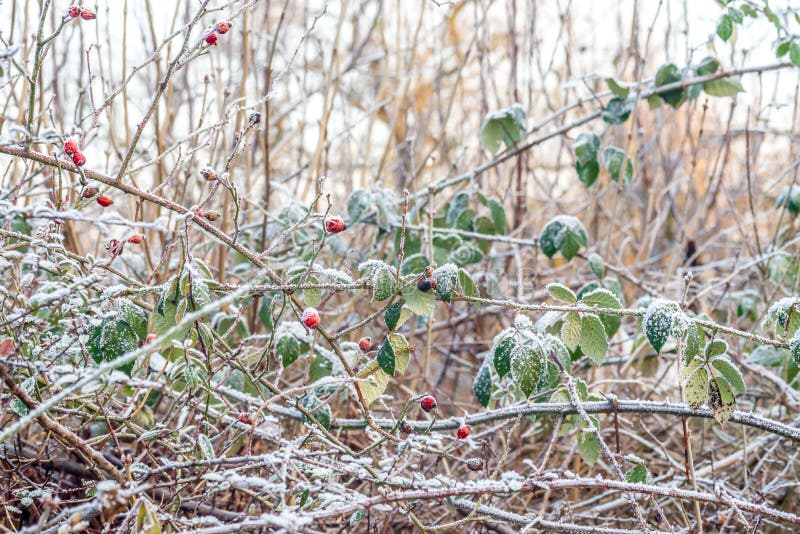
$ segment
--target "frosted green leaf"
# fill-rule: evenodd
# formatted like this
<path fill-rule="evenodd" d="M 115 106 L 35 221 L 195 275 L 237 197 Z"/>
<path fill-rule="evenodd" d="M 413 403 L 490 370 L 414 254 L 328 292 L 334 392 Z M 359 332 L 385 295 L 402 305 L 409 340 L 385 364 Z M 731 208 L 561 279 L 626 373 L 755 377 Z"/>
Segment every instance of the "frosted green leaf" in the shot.
<path fill-rule="evenodd" d="M 584 314 L 581 320 L 581 330 L 580 347 L 583 352 L 598 365 L 602 362 L 606 355 L 608 350 L 608 343 L 605 328 L 599 317 L 594 314 Z"/>
<path fill-rule="evenodd" d="M 591 270 L 598 278 L 602 278 L 605 273 L 605 267 L 603 258 L 597 253 L 593 253 L 589 255 L 588 260 L 589 266 Z"/>
<path fill-rule="evenodd" d="M 645 313 L 642 324 L 646 336 L 649 342 L 656 352 L 660 352 L 667 340 L 671 332 L 675 315 L 681 312 L 679 306 L 674 302 L 661 299 L 656 299 L 650 303 Z"/>
<path fill-rule="evenodd" d="M 682 366 L 679 376 L 679 381 L 683 384 L 690 375 L 700 367 L 703 365 L 703 361 L 700 359 L 693 359 L 684 366 Z"/>
<path fill-rule="evenodd" d="M 449 302 L 452 294 L 456 289 L 458 285 L 459 272 L 459 268 L 450 262 L 435 269 L 432 274 L 432 278 L 436 281 L 436 287 L 434 291 L 444 302 Z"/>
<path fill-rule="evenodd" d="M 588 235 L 584 226 L 577 218 L 565 215 L 559 215 L 550 220 L 543 229 L 539 239 L 539 245 L 543 253 L 548 257 L 553 257 L 557 252 L 561 252 L 564 258 L 568 260 L 572 259 L 578 252 L 580 248 L 588 245 Z"/>
<path fill-rule="evenodd" d="M 633 177 L 633 164 L 631 159 L 627 157 L 624 151 L 616 147 L 608 147 L 603 150 L 602 159 L 603 163 L 608 172 L 610 178 L 618 183 L 622 177 L 625 183 L 630 182 Z M 624 174 L 622 170 L 623 165 L 624 161 Z"/>
<path fill-rule="evenodd" d="M 800 366 L 800 330 L 790 339 L 790 352 L 794 361 L 796 365 Z"/>
<path fill-rule="evenodd" d="M 538 382 L 543 370 L 543 356 L 535 349 L 528 346 L 518 345 L 513 348 L 511 355 L 511 374 L 515 384 L 526 397 L 531 395 L 535 390 Z"/>
<path fill-rule="evenodd" d="M 204 434 L 199 434 L 197 441 L 199 449 L 201 454 L 204 459 L 210 460 L 215 458 L 215 454 L 214 450 L 213 445 L 208 437 Z"/>
<path fill-rule="evenodd" d="M 415 284 L 412 284 L 404 289 L 403 295 L 407 305 L 412 311 L 418 315 L 426 317 L 430 316 L 434 311 L 436 303 L 435 295 L 433 291 L 423 292 L 418 289 Z"/>
<path fill-rule="evenodd" d="M 133 330 L 140 339 L 143 340 L 147 337 L 147 316 L 143 309 L 136 305 L 128 299 L 124 298 L 118 301 L 118 306 L 120 313 L 120 318 L 126 322 Z"/>
<path fill-rule="evenodd" d="M 296 361 L 302 352 L 301 345 L 299 341 L 292 335 L 286 334 L 279 338 L 276 344 L 276 356 L 281 359 L 283 367 L 287 367 Z"/>
<path fill-rule="evenodd" d="M 625 473 L 625 477 L 628 482 L 633 483 L 648 484 L 652 482 L 652 479 L 649 472 L 644 464 L 640 464 L 635 466 Z"/>
<path fill-rule="evenodd" d="M 718 339 L 713 339 L 707 343 L 705 347 L 704 352 L 706 359 L 721 355 L 726 353 L 728 349 L 727 344 L 724 340 Z"/>
<path fill-rule="evenodd" d="M 740 92 L 744 92 L 744 89 L 740 81 L 736 78 L 730 77 L 732 78 L 721 78 L 707 81 L 703 83 L 703 89 L 709 96 L 721 97 L 734 96 Z"/>
<path fill-rule="evenodd" d="M 579 314 L 576 312 L 569 312 L 566 316 L 561 328 L 561 337 L 564 343 L 569 350 L 574 352 L 581 340 L 581 320 Z"/>
<path fill-rule="evenodd" d="M 396 329 L 403 325 L 413 312 L 409 307 L 404 305 L 400 302 L 396 302 L 389 307 L 384 313 L 384 320 L 389 330 L 391 331 Z"/>
<path fill-rule="evenodd" d="M 381 370 L 377 362 L 373 361 L 365 366 L 357 375 L 360 380 L 358 385 L 367 406 L 371 405 L 376 399 L 384 393 L 388 384 L 390 377 Z"/>
<path fill-rule="evenodd" d="M 491 397 L 492 381 L 491 374 L 488 364 L 483 364 L 476 375 L 472 386 L 474 394 L 482 406 L 487 407 L 490 401 Z"/>
<path fill-rule="evenodd" d="M 127 322 L 113 318 L 106 318 L 100 325 L 90 328 L 87 344 L 87 350 L 97 363 L 112 361 L 129 352 L 138 348 L 138 339 L 136 334 Z M 130 375 L 135 362 L 128 362 L 120 367 L 120 370 Z"/>
<path fill-rule="evenodd" d="M 405 258 L 401 267 L 401 272 L 403 275 L 416 274 L 421 274 L 430 263 L 429 259 L 423 254 L 419 253 L 417 254 L 413 254 Z"/>
<path fill-rule="evenodd" d="M 577 447 L 580 455 L 584 462 L 592 466 L 599 458 L 600 450 L 600 445 L 597 436 L 592 432 L 582 431 L 578 437 L 578 445 Z"/>
<path fill-rule="evenodd" d="M 315 420 L 326 429 L 330 427 L 331 413 L 330 406 L 322 403 L 322 402 L 314 391 L 304 396 L 300 401 L 302 407 L 309 411 Z M 310 423 L 311 423 L 310 418 L 306 417 L 304 413 L 304 421 Z"/>
<path fill-rule="evenodd" d="M 381 302 L 386 300 L 392 296 L 396 289 L 396 277 L 390 268 L 387 266 L 382 268 L 376 269 L 372 276 L 373 284 L 373 301 Z"/>
<path fill-rule="evenodd" d="M 728 357 L 722 356 L 718 356 L 711 360 L 712 365 L 727 381 L 739 394 L 745 394 L 746 388 L 742 374 L 732 361 Z"/>
<path fill-rule="evenodd" d="M 727 381 L 721 377 L 715 377 L 710 381 L 708 399 L 709 407 L 716 421 L 721 424 L 727 422 L 736 409 L 736 404 L 734 395 Z"/>
<path fill-rule="evenodd" d="M 464 296 L 471 297 L 479 297 L 480 295 L 476 285 L 470 274 L 465 269 L 459 269 L 458 278 L 461 292 Z M 480 307 L 480 303 L 473 303 L 473 306 Z"/>
<path fill-rule="evenodd" d="M 708 373 L 704 367 L 699 367 L 687 377 L 684 388 L 686 401 L 689 406 L 694 409 L 700 408 L 705 401 L 708 394 Z"/>
<path fill-rule="evenodd" d="M 409 344 L 407 340 L 403 335 L 396 333 L 391 333 L 388 338 L 395 355 L 395 371 L 399 374 L 403 374 L 407 368 L 410 360 L 410 355 Z"/>
<path fill-rule="evenodd" d="M 610 309 L 622 309 L 621 301 L 610 291 L 604 288 L 598 288 L 582 296 L 581 301 L 588 306 L 593 308 Z M 600 313 L 599 317 L 605 328 L 606 333 L 609 338 L 615 334 L 621 325 L 621 316 L 614 314 L 608 314 Z"/>
<path fill-rule="evenodd" d="M 493 360 L 495 370 L 500 378 L 506 375 L 510 371 L 511 365 L 511 356 L 512 352 L 517 345 L 516 340 L 512 337 L 509 336 L 502 339 L 496 346 L 493 352 L 494 355 Z"/>
<path fill-rule="evenodd" d="M 382 344 L 377 353 L 376 360 L 380 367 L 387 375 L 392 376 L 394 375 L 396 362 L 395 354 L 391 344 L 387 338 Z"/>
<path fill-rule="evenodd" d="M 481 144 L 492 153 L 497 153 L 503 143 L 507 147 L 511 146 L 522 138 L 526 131 L 526 114 L 524 108 L 518 103 L 509 107 L 486 115 L 480 129 Z"/>
<path fill-rule="evenodd" d="M 570 289 L 562 284 L 558 283 L 551 283 L 546 286 L 547 290 L 553 298 L 559 301 L 569 303 L 576 303 L 576 298 L 575 293 Z"/>

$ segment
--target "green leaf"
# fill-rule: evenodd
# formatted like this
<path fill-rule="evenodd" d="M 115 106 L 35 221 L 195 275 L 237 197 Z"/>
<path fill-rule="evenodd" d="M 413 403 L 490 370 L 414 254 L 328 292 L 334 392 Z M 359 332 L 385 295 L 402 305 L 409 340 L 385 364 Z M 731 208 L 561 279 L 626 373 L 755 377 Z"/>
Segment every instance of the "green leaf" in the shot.
<path fill-rule="evenodd" d="M 383 267 L 376 269 L 372 276 L 372 280 L 374 285 L 373 290 L 373 301 L 380 302 L 388 299 L 396 292 L 396 276 L 387 265 Z"/>
<path fill-rule="evenodd" d="M 578 451 L 583 461 L 589 465 L 593 465 L 599 458 L 600 452 L 600 446 L 599 441 L 595 433 L 586 431 L 582 431 L 579 436 L 577 445 Z"/>
<path fill-rule="evenodd" d="M 561 328 L 561 338 L 570 351 L 574 352 L 581 340 L 581 318 L 577 312 L 568 312 Z"/>
<path fill-rule="evenodd" d="M 321 425 L 326 429 L 330 428 L 331 414 L 330 406 L 321 402 L 321 401 L 313 390 L 312 392 L 304 396 L 300 401 L 301 406 L 311 413 L 311 416 Z M 311 421 L 304 414 L 304 421 L 310 423 Z"/>
<path fill-rule="evenodd" d="M 727 13 L 728 13 L 734 23 L 741 24 L 744 20 L 742 12 L 737 9 L 733 7 L 728 7 Z"/>
<path fill-rule="evenodd" d="M 391 344 L 387 338 L 379 349 L 376 356 L 376 360 L 381 369 L 389 376 L 393 376 L 395 371 L 396 359 L 394 351 Z"/>
<path fill-rule="evenodd" d="M 365 366 L 357 375 L 360 380 L 357 385 L 361 391 L 362 395 L 367 406 L 371 405 L 376 399 L 384 393 L 388 385 L 390 378 L 387 374 L 382 371 L 376 361 L 372 361 Z"/>
<path fill-rule="evenodd" d="M 407 305 L 415 314 L 422 316 L 427 317 L 433 314 L 436 304 L 436 298 L 434 292 L 431 291 L 425 292 L 420 291 L 416 286 L 416 284 L 412 284 L 404 289 L 403 295 Z"/>
<path fill-rule="evenodd" d="M 746 389 L 742 374 L 732 361 L 728 357 L 720 356 L 711 360 L 712 365 L 727 381 L 738 393 L 743 394 L 745 393 Z"/>
<path fill-rule="evenodd" d="M 429 259 L 423 254 L 414 254 L 405 258 L 401 267 L 401 272 L 403 275 L 416 274 L 421 274 L 430 263 Z"/>
<path fill-rule="evenodd" d="M 728 349 L 727 343 L 723 340 L 719 339 L 713 339 L 707 343 L 704 349 L 704 355 L 706 359 L 709 359 L 726 353 Z"/>
<path fill-rule="evenodd" d="M 703 90 L 711 96 L 720 97 L 734 96 L 740 92 L 744 92 L 744 89 L 738 79 L 734 78 L 718 78 L 720 79 L 710 80 L 703 83 Z"/>
<path fill-rule="evenodd" d="M 623 124 L 629 117 L 633 107 L 633 103 L 629 101 L 624 97 L 615 97 L 610 100 L 601 114 L 602 119 L 607 123 L 613 125 Z"/>
<path fill-rule="evenodd" d="M 118 301 L 118 305 L 121 317 L 133 330 L 141 341 L 147 337 L 147 315 L 141 308 L 128 299 L 123 298 Z"/>
<path fill-rule="evenodd" d="M 398 302 L 391 305 L 384 313 L 384 320 L 389 331 L 393 331 L 400 326 L 410 317 L 413 312 L 409 307 L 405 306 L 400 302 Z"/>
<path fill-rule="evenodd" d="M 406 370 L 410 361 L 410 353 L 409 344 L 405 336 L 397 333 L 393 333 L 389 335 L 388 340 L 395 355 L 395 370 L 398 375 L 403 374 Z"/>
<path fill-rule="evenodd" d="M 579 162 L 576 165 L 576 169 L 579 179 L 586 187 L 590 187 L 596 180 L 599 174 L 599 165 L 597 161 L 594 161 L 584 165 Z"/>
<path fill-rule="evenodd" d="M 458 268 L 453 264 L 445 264 L 435 269 L 432 274 L 432 278 L 436 281 L 435 293 L 445 302 L 449 302 L 452 294 L 457 289 L 458 283 Z"/>
<path fill-rule="evenodd" d="M 136 334 L 129 324 L 122 320 L 108 317 L 100 325 L 90 328 L 87 344 L 87 350 L 96 363 L 113 361 L 121 356 L 138 348 L 138 339 Z M 130 376 L 135 362 L 129 362 L 122 365 L 119 369 Z"/>
<path fill-rule="evenodd" d="M 562 284 L 558 283 L 551 283 L 546 286 L 547 290 L 553 298 L 559 301 L 569 303 L 571 304 L 576 302 L 576 297 L 574 292 L 570 289 Z"/>
<path fill-rule="evenodd" d="M 672 327 L 675 314 L 679 309 L 675 303 L 658 299 L 650 303 L 645 313 L 642 324 L 646 336 L 649 342 L 656 352 L 660 353 L 670 334 Z"/>
<path fill-rule="evenodd" d="M 716 30 L 717 35 L 724 41 L 728 41 L 731 36 L 733 32 L 733 22 L 730 16 L 727 13 L 722 15 L 722 16 L 718 22 Z"/>
<path fill-rule="evenodd" d="M 790 353 L 796 365 L 800 366 L 800 331 L 790 339 Z"/>
<path fill-rule="evenodd" d="M 627 157 L 624 151 L 616 147 L 608 147 L 604 149 L 602 157 L 604 167 L 607 169 L 610 178 L 619 183 L 622 172 L 623 161 L 625 164 L 624 180 L 626 183 L 631 181 L 633 177 L 633 165 L 631 159 Z"/>
<path fill-rule="evenodd" d="M 658 69 L 655 79 L 655 85 L 658 87 L 678 82 L 682 80 L 682 76 L 681 72 L 675 64 L 670 63 L 664 65 Z M 665 91 L 657 92 L 662 100 L 671 106 L 676 109 L 682 104 L 686 97 L 686 91 L 681 88 Z"/>
<path fill-rule="evenodd" d="M 700 408 L 707 398 L 708 392 L 708 371 L 703 367 L 698 367 L 687 377 L 684 387 L 684 391 L 687 404 L 694 409 Z"/>
<path fill-rule="evenodd" d="M 791 62 L 796 66 L 800 67 L 800 44 L 796 43 L 792 43 L 789 49 L 789 57 Z"/>
<path fill-rule="evenodd" d="M 618 298 L 608 290 L 604 288 L 599 288 L 584 295 L 580 300 L 586 305 L 594 308 L 615 309 L 621 309 L 622 305 Z M 599 317 L 609 338 L 615 334 L 621 325 L 621 316 L 613 314 L 606 314 L 600 313 Z"/>
<path fill-rule="evenodd" d="M 703 76 L 713 74 L 717 72 L 720 66 L 719 61 L 715 58 L 710 56 L 706 56 L 694 69 L 695 74 L 699 76 Z"/>
<path fill-rule="evenodd" d="M 510 336 L 502 339 L 496 346 L 494 350 L 493 365 L 494 363 L 495 370 L 500 378 L 504 377 L 510 370 L 511 364 L 511 354 L 517 345 L 516 340 Z"/>
<path fill-rule="evenodd" d="M 679 375 L 679 380 L 681 384 L 684 384 L 687 378 L 695 371 L 703 365 L 703 361 L 700 359 L 691 359 L 687 364 L 682 366 Z"/>
<path fill-rule="evenodd" d="M 309 367 L 309 381 L 313 383 L 320 379 L 332 375 L 332 366 L 330 361 L 322 355 L 316 355 Z"/>
<path fill-rule="evenodd" d="M 780 58 L 784 56 L 789 52 L 790 48 L 793 44 L 791 39 L 788 39 L 779 44 L 776 49 L 776 57 Z"/>
<path fill-rule="evenodd" d="M 600 145 L 600 138 L 593 132 L 585 132 L 578 135 L 578 136 L 573 144 L 573 148 L 575 152 L 576 158 L 579 163 L 586 164 L 596 161 Z"/>
<path fill-rule="evenodd" d="M 646 465 L 640 464 L 635 466 L 625 473 L 625 478 L 629 483 L 648 484 L 651 482 L 651 477 L 647 469 Z"/>
<path fill-rule="evenodd" d="M 349 524 L 351 527 L 355 527 L 362 521 L 366 514 L 366 511 L 363 509 L 359 509 L 352 514 L 349 520 Z"/>
<path fill-rule="evenodd" d="M 480 262 L 484 256 L 480 249 L 469 245 L 464 245 L 454 251 L 449 255 L 449 259 L 458 266 L 462 266 Z"/>
<path fill-rule="evenodd" d="M 605 273 L 605 267 L 603 258 L 599 254 L 595 253 L 591 253 L 588 258 L 588 261 L 590 269 L 598 278 L 602 278 Z"/>
<path fill-rule="evenodd" d="M 300 343 L 293 335 L 286 334 L 279 338 L 276 344 L 276 356 L 280 358 L 284 367 L 287 367 L 296 361 L 302 353 L 302 348 Z"/>
<path fill-rule="evenodd" d="M 716 377 L 711 380 L 709 387 L 708 400 L 709 407 L 716 421 L 721 424 L 727 422 L 736 409 L 736 404 L 734 395 L 727 381 L 721 377 Z"/>
<path fill-rule="evenodd" d="M 505 235 L 506 231 L 506 217 L 505 210 L 502 204 L 496 200 L 490 198 L 487 202 L 494 225 L 496 233 L 499 235 Z"/>
<path fill-rule="evenodd" d="M 214 459 L 216 455 L 211 441 L 206 434 L 199 434 L 197 439 L 197 443 L 201 453 L 203 459 L 210 460 Z"/>
<path fill-rule="evenodd" d="M 507 108 L 489 114 L 485 117 L 480 129 L 480 134 L 481 142 L 486 149 L 493 153 L 497 152 L 503 143 L 507 148 L 522 139 L 526 131 L 526 116 L 524 108 L 519 104 L 515 104 Z"/>
<path fill-rule="evenodd" d="M 598 365 L 602 362 L 606 355 L 608 350 L 608 343 L 605 328 L 599 317 L 594 314 L 584 314 L 581 320 L 581 333 L 580 346 L 582 351 Z"/>
<path fill-rule="evenodd" d="M 458 192 L 450 202 L 446 214 L 446 221 L 448 226 L 452 226 L 467 207 L 469 202 L 469 194 L 465 192 Z"/>
<path fill-rule="evenodd" d="M 479 370 L 473 382 L 472 388 L 476 397 L 482 406 L 487 407 L 491 398 L 492 382 L 491 373 L 488 365 L 484 364 Z"/>
<path fill-rule="evenodd" d="M 539 245 L 543 253 L 548 257 L 553 257 L 559 250 L 566 260 L 572 259 L 578 252 L 582 246 L 584 247 L 588 245 L 588 235 L 584 226 L 577 218 L 571 216 L 559 215 L 550 220 L 546 225 L 539 238 Z"/>
<path fill-rule="evenodd" d="M 540 352 L 529 346 L 518 345 L 513 348 L 511 355 L 511 375 L 516 385 L 526 397 L 530 396 L 535 390 L 538 382 L 543 370 L 543 366 L 544 359 Z"/>
<path fill-rule="evenodd" d="M 613 78 L 606 78 L 606 82 L 608 86 L 610 91 L 617 97 L 624 99 L 629 95 L 630 89 L 621 85 Z"/>
<path fill-rule="evenodd" d="M 787 358 L 787 351 L 772 347 L 768 345 L 760 345 L 753 350 L 748 356 L 748 362 L 768 367 L 778 367 L 783 365 Z M 797 341 L 797 349 L 792 348 L 793 351 L 796 350 L 800 356 L 800 340 Z M 790 341 L 790 347 L 794 347 L 795 344 Z M 800 358 L 795 362 L 800 366 Z"/>
<path fill-rule="evenodd" d="M 368 191 L 363 189 L 359 189 L 352 192 L 347 201 L 347 207 L 349 223 L 352 224 L 360 220 L 365 215 L 372 211 L 373 203 L 372 194 Z"/>
<path fill-rule="evenodd" d="M 469 297 L 480 297 L 478 289 L 470 274 L 461 267 L 458 272 L 458 279 L 460 288 L 462 295 Z M 480 306 L 479 302 L 472 304 L 476 307 Z"/>

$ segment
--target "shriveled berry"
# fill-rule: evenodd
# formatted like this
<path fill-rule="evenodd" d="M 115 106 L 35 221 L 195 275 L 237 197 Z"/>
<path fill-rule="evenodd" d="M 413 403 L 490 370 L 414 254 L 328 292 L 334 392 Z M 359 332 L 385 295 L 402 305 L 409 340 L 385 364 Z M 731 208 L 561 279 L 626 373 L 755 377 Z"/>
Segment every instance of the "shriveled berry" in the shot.
<path fill-rule="evenodd" d="M 465 439 L 470 435 L 471 429 L 468 425 L 465 425 L 458 428 L 457 433 L 457 437 L 460 439 Z"/>
<path fill-rule="evenodd" d="M 81 16 L 81 8 L 78 6 L 71 6 L 68 10 L 68 15 L 72 18 L 76 18 L 80 16 Z"/>
<path fill-rule="evenodd" d="M 81 166 L 85 165 L 86 161 L 86 160 L 85 156 L 79 151 L 77 151 L 72 154 L 72 160 L 75 165 L 80 167 Z"/>
<path fill-rule="evenodd" d="M 217 179 L 217 174 L 212 167 L 205 167 L 200 170 L 200 174 L 203 179 L 207 181 L 213 181 Z"/>
<path fill-rule="evenodd" d="M 433 396 L 428 395 L 421 397 L 420 404 L 421 407 L 424 411 L 429 412 L 434 409 L 437 408 L 438 404 L 436 400 Z"/>
<path fill-rule="evenodd" d="M 425 276 L 430 279 L 433 275 L 434 268 L 433 267 L 429 265 L 430 266 L 426 266 L 425 272 Z"/>
<path fill-rule="evenodd" d="M 400 432 L 406 435 L 413 433 L 413 429 L 410 424 L 405 421 L 403 421 L 400 426 Z"/>
<path fill-rule="evenodd" d="M 225 34 L 229 31 L 231 26 L 230 22 L 226 21 L 222 21 L 218 23 L 217 23 L 215 28 L 217 32 L 221 35 Z"/>
<path fill-rule="evenodd" d="M 128 243 L 135 244 L 139 244 L 143 242 L 144 237 L 142 234 L 136 233 L 137 234 L 133 234 L 127 239 Z"/>
<path fill-rule="evenodd" d="M 123 252 L 124 248 L 124 243 L 116 239 L 110 239 L 108 243 L 105 246 L 106 249 L 112 257 L 118 256 Z"/>
<path fill-rule="evenodd" d="M 68 139 L 64 144 L 64 150 L 66 154 L 71 156 L 75 153 L 79 151 L 79 147 L 77 142 L 72 139 Z"/>
<path fill-rule="evenodd" d="M 431 287 L 432 289 L 436 289 L 436 288 L 438 284 L 436 280 L 435 279 L 431 279 L 430 281 Z"/>
<path fill-rule="evenodd" d="M 219 217 L 219 213 L 216 211 L 211 210 L 211 211 L 206 212 L 202 213 L 202 217 L 211 222 L 216 221 Z"/>
<path fill-rule="evenodd" d="M 306 308 L 303 312 L 301 316 L 301 320 L 304 325 L 308 328 L 314 328 L 320 324 L 320 317 L 318 311 L 314 308 Z"/>
<path fill-rule="evenodd" d="M 82 194 L 82 198 L 87 199 L 88 199 L 92 198 L 98 194 L 99 190 L 97 187 L 90 186 L 85 188 Z"/>
<path fill-rule="evenodd" d="M 329 216 L 325 218 L 325 228 L 328 233 L 339 233 L 345 230 L 346 226 L 343 220 L 340 216 Z"/>
<path fill-rule="evenodd" d="M 371 348 L 372 345 L 370 337 L 364 337 L 359 340 L 358 345 L 361 351 L 364 352 L 368 352 Z"/>
<path fill-rule="evenodd" d="M 218 38 L 217 34 L 212 32 L 205 37 L 205 42 L 210 46 L 216 46 L 217 44 Z"/>
<path fill-rule="evenodd" d="M 109 196 L 105 195 L 100 195 L 96 200 L 99 205 L 103 207 L 107 207 L 113 204 L 113 201 Z"/>
<path fill-rule="evenodd" d="M 96 15 L 93 11 L 86 8 L 81 8 L 80 17 L 84 20 L 92 20 L 96 19 Z"/>
<path fill-rule="evenodd" d="M 252 417 L 247 413 L 242 412 L 237 418 L 239 422 L 246 424 L 252 425 L 253 423 Z"/>
<path fill-rule="evenodd" d="M 156 334 L 154 333 L 150 333 L 146 336 L 145 343 L 145 344 L 149 344 L 156 340 Z"/>
<path fill-rule="evenodd" d="M 421 278 L 418 282 L 417 286 L 419 290 L 423 292 L 427 292 L 433 287 L 432 282 L 432 280 L 425 278 Z"/>
<path fill-rule="evenodd" d="M 257 112 L 253 112 L 248 118 L 248 121 L 250 125 L 256 125 L 260 123 L 261 121 L 261 113 Z"/>
<path fill-rule="evenodd" d="M 484 465 L 482 460 L 479 458 L 472 458 L 467 461 L 467 466 L 469 470 L 477 472 L 482 470 Z"/>

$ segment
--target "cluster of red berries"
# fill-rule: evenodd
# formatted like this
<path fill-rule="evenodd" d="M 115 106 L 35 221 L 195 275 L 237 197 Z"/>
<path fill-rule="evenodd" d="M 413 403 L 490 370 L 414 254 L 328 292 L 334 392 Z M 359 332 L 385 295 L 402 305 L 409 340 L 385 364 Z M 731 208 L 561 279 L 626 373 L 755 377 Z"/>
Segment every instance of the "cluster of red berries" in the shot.
<path fill-rule="evenodd" d="M 333 215 L 331 216 L 327 216 L 324 221 L 324 225 L 326 232 L 333 234 L 339 233 L 345 230 L 346 226 L 342 218 L 342 217 Z"/>
<path fill-rule="evenodd" d="M 434 396 L 428 395 L 424 395 L 420 400 L 420 406 L 425 412 L 429 412 L 436 409 L 439 406 Z M 465 439 L 470 436 L 471 430 L 471 426 L 464 424 L 458 428 L 456 434 L 459 439 Z"/>
<path fill-rule="evenodd" d="M 79 146 L 77 142 L 73 139 L 68 139 L 64 144 L 64 149 L 65 153 L 71 157 L 74 164 L 79 167 L 84 165 L 86 163 L 86 159 L 83 153 L 79 150 Z"/>
<path fill-rule="evenodd" d="M 216 46 L 218 41 L 218 35 L 216 34 L 222 35 L 226 34 L 230 30 L 231 24 L 227 21 L 223 21 L 216 24 L 213 30 L 205 37 L 205 41 L 207 45 L 212 46 Z"/>
<path fill-rule="evenodd" d="M 77 18 L 79 17 L 84 20 L 92 20 L 96 19 L 96 15 L 91 9 L 85 8 L 81 6 L 77 6 L 73 5 L 68 10 L 68 15 L 72 18 Z"/>

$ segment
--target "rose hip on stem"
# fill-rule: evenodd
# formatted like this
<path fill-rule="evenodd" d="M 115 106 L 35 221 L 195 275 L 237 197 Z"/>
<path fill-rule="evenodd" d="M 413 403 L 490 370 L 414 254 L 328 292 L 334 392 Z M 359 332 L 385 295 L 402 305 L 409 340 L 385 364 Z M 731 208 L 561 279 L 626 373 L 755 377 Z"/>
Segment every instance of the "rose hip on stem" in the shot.
<path fill-rule="evenodd" d="M 110 197 L 106 195 L 100 195 L 96 200 L 99 205 L 103 207 L 107 207 L 113 204 L 113 201 Z"/>
<path fill-rule="evenodd" d="M 327 216 L 325 219 L 325 228 L 328 233 L 339 233 L 345 230 L 346 226 L 343 220 L 340 216 Z"/>
<path fill-rule="evenodd" d="M 81 152 L 77 151 L 72 155 L 72 160 L 74 164 L 75 165 L 79 167 L 85 165 L 86 161 L 85 157 Z"/>
<path fill-rule="evenodd" d="M 307 328 L 313 328 L 320 324 L 320 317 L 318 311 L 314 308 L 306 308 L 302 313 L 301 320 Z"/>
<path fill-rule="evenodd" d="M 438 404 L 436 400 L 432 395 L 426 395 L 421 398 L 420 403 L 421 408 L 425 411 L 428 412 L 437 408 Z"/>

